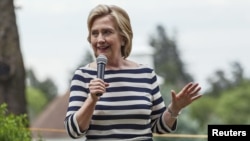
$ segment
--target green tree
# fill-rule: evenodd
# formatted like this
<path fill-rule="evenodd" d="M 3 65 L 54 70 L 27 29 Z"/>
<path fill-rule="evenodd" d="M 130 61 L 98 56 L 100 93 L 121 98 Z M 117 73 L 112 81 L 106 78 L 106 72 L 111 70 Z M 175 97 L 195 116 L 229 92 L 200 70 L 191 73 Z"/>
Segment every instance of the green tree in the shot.
<path fill-rule="evenodd" d="M 32 69 L 27 69 L 26 73 L 27 75 L 26 80 L 28 81 L 28 85 L 31 87 L 33 87 L 40 90 L 45 96 L 47 98 L 48 102 L 53 100 L 57 95 L 58 91 L 56 84 L 54 83 L 52 79 L 48 78 L 47 78 L 43 81 L 41 81 L 37 79 L 35 74 Z"/>
<path fill-rule="evenodd" d="M 79 63 L 70 73 L 69 83 L 70 83 L 73 75 L 75 71 L 75 70 L 88 64 L 89 63 L 93 62 L 94 60 L 93 55 L 91 51 L 87 49 L 86 52 L 85 51 L 82 59 Z"/>
<path fill-rule="evenodd" d="M 250 81 L 245 81 L 247 82 L 244 82 L 239 86 L 226 90 L 222 93 L 220 99 L 219 97 L 217 107 L 215 110 L 215 114 L 218 115 L 218 116 L 224 124 L 250 124 L 250 110 L 249 105 L 250 93 L 250 89 L 249 84 L 250 86 Z"/>
<path fill-rule="evenodd" d="M 151 37 L 150 40 L 150 45 L 155 48 L 154 63 L 155 69 L 157 74 L 164 78 L 165 83 L 170 84 L 177 87 L 177 88 L 181 88 L 184 84 L 193 80 L 192 76 L 186 72 L 183 61 L 181 59 L 179 49 L 178 51 L 177 45 L 175 39 L 170 39 L 167 35 L 163 26 L 159 25 L 158 25 L 156 29 L 156 35 Z"/>
<path fill-rule="evenodd" d="M 232 64 L 231 62 L 231 78 L 229 77 L 230 75 L 225 75 L 226 73 L 230 73 L 230 72 L 226 72 L 220 69 L 219 69 L 216 71 L 215 71 L 214 75 L 209 77 L 207 80 L 210 86 L 210 89 L 205 93 L 209 93 L 210 96 L 214 96 L 217 97 L 225 90 L 236 87 L 236 86 L 241 85 L 245 78 L 244 77 L 244 71 L 240 63 L 238 62 L 233 62 Z"/>
<path fill-rule="evenodd" d="M 36 118 L 39 113 L 41 113 L 48 103 L 48 99 L 46 98 L 44 93 L 40 90 L 36 88 L 32 87 L 28 87 L 26 90 L 26 94 L 28 106 L 27 106 L 29 118 L 31 121 Z"/>
<path fill-rule="evenodd" d="M 233 80 L 233 85 L 237 86 L 238 85 L 243 81 L 244 81 L 244 70 L 240 63 L 238 62 L 232 62 L 231 66 L 232 70 L 233 79 L 234 81 Z"/>
<path fill-rule="evenodd" d="M 26 89 L 26 97 L 28 105 L 27 104 L 28 113 L 30 120 L 34 120 L 38 115 L 39 113 L 43 111 L 47 104 L 55 98 L 57 94 L 57 87 L 54 83 L 50 78 L 46 78 L 44 81 L 40 81 L 37 79 L 35 74 L 32 69 L 27 69 L 26 74 L 26 79 L 28 86 Z"/>
<path fill-rule="evenodd" d="M 217 108 L 218 99 L 210 96 L 207 95 L 209 94 L 204 94 L 202 98 L 191 105 L 189 107 L 189 115 L 191 119 L 196 119 L 200 126 L 198 130 L 200 130 L 202 133 L 206 132 L 207 128 L 208 123 L 219 124 L 223 122 L 217 117 L 215 113 L 215 109 Z"/>
<path fill-rule="evenodd" d="M 39 89 L 43 92 L 48 100 L 49 101 L 51 101 L 57 96 L 58 92 L 57 86 L 55 84 L 51 78 L 46 78 L 45 80 L 41 82 L 38 88 Z"/>
<path fill-rule="evenodd" d="M 250 80 L 243 75 L 243 69 L 239 63 L 232 63 L 232 75 L 231 79 L 227 78 L 226 79 L 217 75 L 217 81 L 211 82 L 211 89 L 206 92 L 201 99 L 190 106 L 190 111 L 191 109 L 190 116 L 193 118 L 197 118 L 202 128 L 200 129 L 206 129 L 208 124 L 250 124 L 250 112 L 248 104 L 250 97 L 249 92 L 250 94 Z M 216 86 L 217 83 L 220 87 Z M 234 68 L 236 64 L 237 68 Z"/>

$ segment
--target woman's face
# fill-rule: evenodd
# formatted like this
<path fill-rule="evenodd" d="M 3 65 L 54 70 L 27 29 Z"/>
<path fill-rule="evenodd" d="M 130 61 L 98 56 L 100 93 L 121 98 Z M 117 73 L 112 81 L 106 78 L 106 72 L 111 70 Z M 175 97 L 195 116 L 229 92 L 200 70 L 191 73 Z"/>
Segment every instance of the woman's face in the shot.
<path fill-rule="evenodd" d="M 105 55 L 108 59 L 117 59 L 120 57 L 122 57 L 121 50 L 121 42 L 122 40 L 118 30 L 115 23 L 112 19 L 111 16 L 107 15 L 108 16 L 105 16 L 95 19 L 90 30 L 90 42 L 93 49 L 94 53 L 96 57 L 101 54 Z"/>

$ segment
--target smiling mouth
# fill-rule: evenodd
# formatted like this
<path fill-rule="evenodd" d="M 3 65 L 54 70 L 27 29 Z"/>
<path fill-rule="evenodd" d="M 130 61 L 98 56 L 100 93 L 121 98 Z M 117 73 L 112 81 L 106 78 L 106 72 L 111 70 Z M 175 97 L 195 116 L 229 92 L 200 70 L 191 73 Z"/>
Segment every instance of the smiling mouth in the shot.
<path fill-rule="evenodd" d="M 97 47 L 98 50 L 103 51 L 107 50 L 109 47 Z"/>

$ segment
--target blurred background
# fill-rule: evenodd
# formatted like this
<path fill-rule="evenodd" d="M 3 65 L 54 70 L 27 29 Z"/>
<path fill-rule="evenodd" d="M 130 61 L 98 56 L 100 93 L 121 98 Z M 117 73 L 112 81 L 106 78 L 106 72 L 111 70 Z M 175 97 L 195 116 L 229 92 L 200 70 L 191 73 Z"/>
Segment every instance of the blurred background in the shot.
<path fill-rule="evenodd" d="M 250 20 L 249 13 L 250 1 L 246 0 L 148 0 L 141 1 L 127 0 L 59 0 L 0 0 L 0 104 L 7 103 L 7 110 L 16 115 L 27 114 L 27 126 L 34 140 L 70 140 L 65 132 L 63 122 L 67 108 L 69 83 L 75 69 L 93 60 L 91 49 L 87 40 L 87 17 L 91 9 L 99 3 L 118 5 L 125 9 L 130 16 L 134 34 L 132 54 L 129 59 L 146 64 L 154 68 L 158 75 L 162 93 L 167 105 L 170 101 L 170 90 L 174 88 L 177 92 L 186 83 L 192 81 L 201 83 L 203 98 L 184 110 L 179 118 L 179 127 L 176 133 L 177 137 L 161 136 L 155 135 L 155 141 L 207 140 L 205 136 L 197 136 L 207 134 L 207 124 L 250 124 L 250 110 L 248 104 L 250 97 L 250 66 L 249 62 L 250 42 Z M 180 138 L 179 134 L 191 134 L 193 138 Z M 0 127 L 0 131 L 6 131 L 5 128 Z M 2 106 L 2 111 L 6 107 Z"/>

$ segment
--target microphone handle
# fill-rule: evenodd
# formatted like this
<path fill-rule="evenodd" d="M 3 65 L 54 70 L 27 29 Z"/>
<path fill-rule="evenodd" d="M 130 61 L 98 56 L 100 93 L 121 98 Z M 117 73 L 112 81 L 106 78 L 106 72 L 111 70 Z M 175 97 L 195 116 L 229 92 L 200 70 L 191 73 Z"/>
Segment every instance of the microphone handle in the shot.
<path fill-rule="evenodd" d="M 99 63 L 97 67 L 97 78 L 99 78 L 103 80 L 104 80 L 104 74 L 105 68 L 105 64 L 101 63 Z"/>
<path fill-rule="evenodd" d="M 103 80 L 104 80 L 104 77 L 105 65 L 104 63 L 99 63 L 97 67 L 97 78 L 99 78 Z M 97 96 L 102 96 L 102 93 L 98 93 L 98 94 L 95 95 Z"/>

